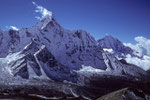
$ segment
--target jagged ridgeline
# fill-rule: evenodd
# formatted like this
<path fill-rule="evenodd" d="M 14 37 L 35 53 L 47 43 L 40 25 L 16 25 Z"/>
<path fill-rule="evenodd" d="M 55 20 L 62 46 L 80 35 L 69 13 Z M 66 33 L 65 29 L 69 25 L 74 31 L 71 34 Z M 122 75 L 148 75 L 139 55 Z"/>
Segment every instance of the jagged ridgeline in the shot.
<path fill-rule="evenodd" d="M 62 96 L 67 96 L 76 97 L 79 99 L 86 99 L 88 98 L 95 99 L 103 95 L 112 91 L 127 87 L 132 87 L 141 89 L 144 93 L 149 94 L 149 89 L 148 83 L 149 81 L 148 72 L 145 71 L 137 66 L 127 63 L 124 59 L 126 54 L 130 54 L 133 56 L 135 56 L 132 49 L 123 45 L 119 40 L 114 38 L 110 36 L 106 36 L 106 37 L 97 41 L 87 32 L 83 30 L 73 30 L 73 31 L 65 29 L 58 23 L 53 15 L 51 16 L 47 15 L 38 23 L 34 26 L 30 28 L 24 28 L 17 31 L 13 30 L 5 31 L 0 30 L 0 72 L 1 84 L 9 85 L 11 84 L 15 85 L 22 84 L 22 86 L 30 84 L 30 88 L 33 87 L 33 82 L 42 82 L 38 84 L 35 84 L 35 88 L 39 89 L 37 85 L 43 84 L 49 89 L 48 91 L 55 90 L 59 97 Z M 104 50 L 104 48 L 108 48 L 113 49 L 114 53 L 111 53 Z M 41 91 L 37 90 L 37 94 L 43 92 L 45 88 L 40 87 Z M 115 57 L 123 57 L 120 60 Z M 25 87 L 22 91 L 27 91 Z M 60 91 L 57 86 L 61 87 Z M 13 90 L 18 89 L 18 86 Z M 31 91 L 32 94 L 36 91 Z M 20 91 L 16 93 L 21 93 Z M 45 94 L 49 96 L 51 95 Z M 70 84 L 70 86 L 67 85 Z"/>

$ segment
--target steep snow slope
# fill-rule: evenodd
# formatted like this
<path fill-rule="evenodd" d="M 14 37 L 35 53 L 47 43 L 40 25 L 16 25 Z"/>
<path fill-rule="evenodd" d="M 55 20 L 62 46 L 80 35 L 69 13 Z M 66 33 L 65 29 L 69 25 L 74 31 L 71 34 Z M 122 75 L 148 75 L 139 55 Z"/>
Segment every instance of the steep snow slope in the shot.
<path fill-rule="evenodd" d="M 77 83 L 77 75 L 74 73 L 67 67 L 59 63 L 51 53 L 47 49 L 45 45 L 41 45 L 37 43 L 34 41 L 33 41 L 28 45 L 25 48 L 19 52 L 11 54 L 10 54 L 5 58 L 4 58 L 7 63 L 7 69 L 9 69 L 11 74 L 14 76 L 21 76 L 23 78 L 39 78 L 37 77 L 44 78 L 48 78 L 57 81 L 61 81 L 61 82 L 65 80 L 70 81 L 76 83 Z"/>

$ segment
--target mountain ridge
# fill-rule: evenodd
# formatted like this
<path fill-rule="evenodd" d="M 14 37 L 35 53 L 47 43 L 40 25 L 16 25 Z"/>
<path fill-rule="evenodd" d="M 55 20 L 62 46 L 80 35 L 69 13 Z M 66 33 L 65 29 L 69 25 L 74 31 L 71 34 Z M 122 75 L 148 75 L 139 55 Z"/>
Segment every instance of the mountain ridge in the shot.
<path fill-rule="evenodd" d="M 139 88 L 140 89 L 147 93 L 149 92 L 149 71 L 146 71 L 139 67 L 132 64 L 127 63 L 124 58 L 127 53 L 132 54 L 132 49 L 123 45 L 119 40 L 111 36 L 107 36 L 97 41 L 87 32 L 81 29 L 72 31 L 64 29 L 56 20 L 53 15 L 48 18 L 47 17 L 39 22 L 34 26 L 30 28 L 25 28 L 18 30 L 0 31 L 0 79 L 2 80 L 0 84 L 8 85 L 9 86 L 3 87 L 1 91 L 5 93 L 5 88 L 13 86 L 8 93 L 12 95 L 11 92 L 16 93 L 16 95 L 27 92 L 32 93 L 36 92 L 32 88 L 39 91 L 35 93 L 40 93 L 50 96 L 57 97 L 56 95 L 52 94 L 47 94 L 55 92 L 66 97 L 69 98 L 69 96 L 77 98 L 81 98 L 87 100 L 91 99 L 94 100 L 98 97 L 119 89 L 129 87 Z M 16 85 L 22 86 L 21 91 L 19 86 L 13 87 Z M 111 52 L 107 49 L 112 49 L 113 52 Z M 31 94 L 24 94 L 30 97 Z M 26 84 L 29 89 L 25 88 Z M 29 91 L 31 87 L 32 91 Z M 34 95 L 38 97 L 38 94 Z M 36 86 L 32 86 L 36 84 Z"/>
<path fill-rule="evenodd" d="M 94 68 L 99 69 L 106 71 L 115 71 L 118 73 L 122 74 L 122 72 L 127 73 L 134 76 L 134 73 L 136 77 L 139 76 L 137 72 L 133 70 L 133 72 L 129 73 L 132 68 L 133 67 L 129 67 L 129 71 L 125 66 L 129 66 L 124 63 L 124 64 L 116 59 L 116 55 L 119 57 L 125 57 L 121 55 L 131 54 L 133 53 L 132 49 L 123 45 L 118 39 L 114 38 L 111 36 L 107 36 L 97 41 L 87 32 L 83 30 L 76 30 L 72 31 L 64 29 L 56 20 L 53 14 L 51 15 L 53 16 L 47 16 L 45 17 L 39 22 L 34 26 L 30 28 L 24 28 L 17 31 L 13 30 L 6 31 L 4 32 L 0 32 L 1 34 L 1 43 L 0 41 L 1 48 L 0 48 L 2 52 L 0 53 L 1 57 L 11 58 L 5 56 L 10 55 L 19 52 L 23 50 L 26 56 L 26 53 L 30 54 L 34 57 L 38 50 L 39 54 L 40 53 L 42 49 L 42 44 L 46 49 L 45 53 L 52 55 L 58 63 L 60 63 L 59 67 L 62 68 L 64 67 L 62 66 L 66 66 L 67 70 L 70 70 L 69 74 L 71 70 L 79 70 L 82 68 L 82 65 L 86 66 L 90 66 Z M 114 54 L 110 54 L 109 52 L 102 50 L 105 48 L 112 49 L 116 52 Z M 42 64 L 35 64 L 39 61 L 37 60 L 33 60 L 33 63 L 36 62 L 34 65 L 41 65 Z M 142 68 L 140 72 L 140 73 L 146 76 L 146 72 L 142 71 Z M 25 67 L 26 72 L 24 73 L 28 73 L 27 69 L 29 64 Z M 46 58 L 47 64 L 51 58 Z M 50 65 L 46 65 L 47 66 L 47 70 L 49 70 L 49 66 L 51 66 L 51 63 Z M 34 72 L 36 68 L 36 66 L 32 68 Z M 40 70 L 37 74 L 37 76 L 41 74 Z M 52 72 L 48 74 L 47 73 L 48 77 Z M 27 76 L 26 78 L 30 76 L 27 74 Z M 16 68 L 20 68 L 18 65 L 15 65 L 19 67 Z M 11 68 L 8 63 L 9 68 L 10 67 L 11 70 Z M 3 45 L 6 44 L 6 46 Z M 28 50 L 26 49 L 29 48 Z"/>

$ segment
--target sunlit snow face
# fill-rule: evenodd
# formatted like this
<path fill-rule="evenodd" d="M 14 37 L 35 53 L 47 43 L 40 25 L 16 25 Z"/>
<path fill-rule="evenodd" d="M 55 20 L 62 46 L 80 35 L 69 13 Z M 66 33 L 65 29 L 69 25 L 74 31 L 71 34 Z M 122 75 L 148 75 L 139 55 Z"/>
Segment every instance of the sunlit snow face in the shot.
<path fill-rule="evenodd" d="M 110 53 L 113 54 L 113 52 L 114 54 L 113 49 L 102 48 L 104 49 L 102 50 Z"/>

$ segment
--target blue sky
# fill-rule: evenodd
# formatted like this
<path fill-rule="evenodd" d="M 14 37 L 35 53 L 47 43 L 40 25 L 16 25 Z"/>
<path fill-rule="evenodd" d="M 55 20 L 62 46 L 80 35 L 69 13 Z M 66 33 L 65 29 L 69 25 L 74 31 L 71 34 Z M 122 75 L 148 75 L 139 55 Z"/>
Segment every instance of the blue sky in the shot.
<path fill-rule="evenodd" d="M 37 4 L 42 6 L 53 12 L 57 20 L 64 28 L 73 30 L 78 29 L 83 29 L 89 32 L 97 39 L 104 37 L 107 34 L 111 35 L 120 39 L 121 41 L 134 43 L 134 37 L 139 36 L 143 36 L 147 38 L 150 38 L 150 0 L 0 0 L 0 28 L 4 30 L 6 30 L 6 26 L 15 26 L 19 28 L 28 27 L 29 27 L 33 26 L 36 22 L 40 21 L 35 18 L 35 16 L 39 15 L 35 12 L 35 6 L 33 6 L 32 1 L 36 2 Z"/>

